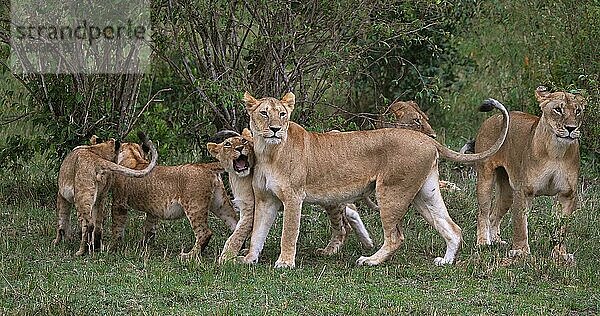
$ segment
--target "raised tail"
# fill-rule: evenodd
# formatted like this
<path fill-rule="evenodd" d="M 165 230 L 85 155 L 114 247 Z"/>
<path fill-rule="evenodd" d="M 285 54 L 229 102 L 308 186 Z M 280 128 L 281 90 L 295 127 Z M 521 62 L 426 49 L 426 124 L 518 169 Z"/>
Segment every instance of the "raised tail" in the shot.
<path fill-rule="evenodd" d="M 495 99 L 490 98 L 484 101 L 480 107 L 479 110 L 483 112 L 487 112 L 495 108 L 499 109 L 502 113 L 503 117 L 503 128 L 499 137 L 492 147 L 480 153 L 472 154 L 463 154 L 452 150 L 436 142 L 435 143 L 439 153 L 443 157 L 453 161 L 465 163 L 476 162 L 488 158 L 497 152 L 503 144 L 507 135 L 509 124 L 509 115 L 504 105 Z"/>
<path fill-rule="evenodd" d="M 108 161 L 102 167 L 107 171 L 114 172 L 125 176 L 138 178 L 143 177 L 150 173 L 157 163 L 158 155 L 157 150 L 155 146 L 152 141 L 147 138 L 144 134 L 138 134 L 143 141 L 143 145 L 149 148 L 151 156 L 151 160 L 147 167 L 141 170 L 137 170 L 128 168 Z"/>

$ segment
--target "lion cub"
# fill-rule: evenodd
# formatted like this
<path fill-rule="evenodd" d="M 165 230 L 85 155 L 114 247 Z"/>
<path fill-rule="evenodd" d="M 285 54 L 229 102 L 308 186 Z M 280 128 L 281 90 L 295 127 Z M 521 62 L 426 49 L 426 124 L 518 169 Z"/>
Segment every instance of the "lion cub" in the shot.
<path fill-rule="evenodd" d="M 253 226 L 254 212 L 254 194 L 252 186 L 254 161 L 253 140 L 250 130 L 244 129 L 241 135 L 230 132 L 238 135 L 229 138 L 218 144 L 208 142 L 207 147 L 211 155 L 218 159 L 222 166 L 229 175 L 229 181 L 234 197 L 234 204 L 240 211 L 240 221 L 232 234 L 226 242 L 218 261 L 222 263 L 236 256 L 240 250 L 245 239 L 249 236 Z M 328 244 L 325 248 L 317 250 L 321 254 L 328 255 L 337 253 L 343 244 L 349 230 L 354 229 L 363 247 L 369 249 L 373 247 L 373 243 L 358 213 L 352 204 L 347 205 L 343 204 L 326 207 L 332 227 L 332 235 Z"/>
<path fill-rule="evenodd" d="M 156 166 L 148 176 L 139 179 L 135 179 L 117 176 L 113 187 L 113 196 L 112 217 L 113 221 L 112 232 L 115 241 L 113 247 L 122 241 L 127 219 L 128 208 L 132 208 L 146 213 L 146 219 L 143 228 L 144 237 L 143 241 L 147 242 L 154 238 L 156 231 L 156 226 L 159 219 L 173 220 L 186 216 L 192 226 L 195 236 L 195 243 L 192 249 L 188 252 L 180 254 L 182 259 L 192 258 L 199 254 L 209 242 L 212 232 L 208 226 L 208 214 L 209 210 L 225 222 L 230 229 L 234 230 L 238 221 L 238 217 L 230 202 L 219 174 L 223 169 L 216 163 L 198 163 L 173 166 Z M 121 147 L 118 157 L 118 163 L 129 168 L 140 169 L 144 168 L 149 164 L 144 158 L 144 150 L 136 143 L 124 143 Z"/>
<path fill-rule="evenodd" d="M 579 173 L 579 139 L 584 109 L 586 102 L 581 96 L 565 92 L 548 92 L 545 87 L 538 87 L 535 94 L 542 113 L 540 117 L 517 111 L 510 112 L 510 127 L 504 144 L 497 153 L 487 160 L 476 163 L 477 175 L 477 196 L 479 207 L 477 226 L 477 245 L 486 245 L 503 242 L 500 238 L 500 224 L 504 215 L 512 208 L 513 230 L 513 244 L 508 256 L 512 257 L 531 253 L 528 240 L 527 218 L 533 198 L 537 196 L 554 196 L 562 206 L 561 219 L 570 216 L 574 212 L 577 202 L 577 184 Z M 490 147 L 501 127 L 501 116 L 493 116 L 486 120 L 480 129 L 475 142 L 475 151 L 480 152 Z M 563 223 L 556 233 L 556 245 L 552 252 L 552 257 L 572 261 L 574 255 L 567 253 L 564 243 L 564 235 L 566 228 Z M 492 192 L 495 185 L 495 205 L 492 210 Z"/>
<path fill-rule="evenodd" d="M 113 181 L 113 173 L 123 177 L 143 177 L 156 166 L 157 154 L 156 149 L 150 140 L 141 135 L 145 143 L 151 149 L 152 161 L 140 170 L 133 170 L 114 163 L 119 144 L 113 139 L 96 144 L 95 135 L 92 139 L 93 144 L 89 146 L 79 146 L 66 156 L 61 165 L 58 178 L 57 210 L 58 220 L 56 237 L 52 243 L 56 245 L 64 238 L 70 239 L 70 206 L 74 204 L 77 211 L 78 219 L 81 229 L 81 243 L 76 255 L 84 255 L 87 245 L 90 251 L 101 247 L 102 224 L 104 215 L 103 208 L 106 195 Z"/>
<path fill-rule="evenodd" d="M 433 138 L 437 137 L 435 130 L 430 126 L 428 116 L 423 112 L 415 101 L 396 101 L 390 105 L 386 111 L 380 116 L 380 120 L 376 121 L 375 128 L 388 128 L 392 127 L 409 129 L 419 131 Z M 387 113 L 391 113 L 394 118 L 394 122 L 388 122 L 384 120 Z"/>

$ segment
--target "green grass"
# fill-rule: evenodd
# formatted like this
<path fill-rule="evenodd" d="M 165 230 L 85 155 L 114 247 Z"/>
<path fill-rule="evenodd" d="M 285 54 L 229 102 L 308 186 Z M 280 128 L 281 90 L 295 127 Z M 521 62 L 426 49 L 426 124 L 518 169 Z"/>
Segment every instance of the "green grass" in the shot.
<path fill-rule="evenodd" d="M 568 242 L 577 259 L 575 267 L 554 263 L 549 257 L 551 248 L 550 235 L 553 223 L 550 199 L 537 199 L 530 218 L 530 241 L 533 255 L 507 265 L 503 263 L 508 247 L 478 248 L 474 246 L 476 205 L 473 180 L 466 171 L 456 171 L 453 164 L 443 164 L 442 177 L 457 183 L 464 190 L 444 193 L 452 218 L 464 229 L 464 243 L 455 265 L 440 268 L 433 265 L 433 258 L 444 253 L 443 239 L 412 210 L 404 220 L 406 241 L 391 261 L 377 267 L 358 267 L 354 263 L 359 256 L 375 252 L 362 250 L 353 235 L 339 254 L 328 258 L 315 255 L 314 251 L 328 241 L 328 221 L 324 212 L 312 207 L 304 209 L 295 270 L 281 270 L 272 268 L 279 252 L 280 217 L 272 229 L 259 263 L 255 266 L 231 264 L 220 266 L 214 262 L 228 234 L 225 227 L 218 219 L 210 217 L 210 225 L 216 233 L 199 261 L 183 262 L 177 257 L 181 250 L 192 247 L 193 233 L 185 220 L 161 222 L 156 242 L 144 250 L 137 246 L 143 214 L 131 212 L 124 247 L 114 252 L 102 252 L 80 258 L 73 255 L 78 245 L 76 240 L 51 247 L 56 219 L 52 203 L 41 205 L 25 201 L 0 207 L 0 314 L 175 314 L 179 315 L 272 314 L 344 315 L 350 314 L 575 314 L 591 315 L 600 312 L 600 293 L 597 255 L 600 241 L 597 180 L 583 178 L 581 207 L 574 217 Z M 382 243 L 379 215 L 363 208 L 361 214 L 377 245 Z M 510 239 L 510 223 L 506 220 L 502 237 Z M 111 240 L 108 232 L 104 240 Z"/>

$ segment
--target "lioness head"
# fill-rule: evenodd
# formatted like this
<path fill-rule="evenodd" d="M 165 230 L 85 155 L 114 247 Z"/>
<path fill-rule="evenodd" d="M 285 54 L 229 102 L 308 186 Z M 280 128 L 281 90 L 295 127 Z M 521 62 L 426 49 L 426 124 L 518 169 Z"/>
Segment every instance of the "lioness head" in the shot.
<path fill-rule="evenodd" d="M 252 131 L 256 133 L 252 136 L 263 139 L 268 144 L 278 144 L 287 139 L 287 132 L 289 125 L 289 118 L 294 108 L 295 102 L 295 97 L 293 93 L 289 92 L 280 100 L 271 97 L 267 97 L 257 100 L 246 91 L 243 99 L 246 104 L 246 108 L 250 118 L 250 126 Z"/>
<path fill-rule="evenodd" d="M 554 134 L 560 139 L 567 142 L 572 142 L 576 140 L 580 137 L 580 127 L 582 123 L 584 107 L 586 102 L 583 97 L 566 92 L 557 92 L 551 93 L 544 87 L 537 87 L 535 94 L 536 98 L 540 104 L 542 115 Z"/>
<path fill-rule="evenodd" d="M 218 160 L 226 171 L 235 173 L 238 177 L 244 177 L 249 175 L 254 164 L 253 140 L 251 133 L 248 129 L 244 129 L 241 135 L 228 138 L 219 144 L 213 143 L 207 143 L 207 148 L 210 154 Z"/>
<path fill-rule="evenodd" d="M 436 133 L 428 122 L 429 118 L 419 107 L 417 103 L 413 101 L 396 101 L 389 107 L 389 111 L 395 116 L 396 121 L 390 125 L 393 127 L 405 128 L 419 131 L 433 138 L 436 138 Z"/>

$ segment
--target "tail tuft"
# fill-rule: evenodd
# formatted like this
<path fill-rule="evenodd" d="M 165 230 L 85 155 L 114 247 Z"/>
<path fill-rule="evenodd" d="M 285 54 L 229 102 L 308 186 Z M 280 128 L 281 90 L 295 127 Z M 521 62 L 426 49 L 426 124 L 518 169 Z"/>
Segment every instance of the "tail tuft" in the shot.
<path fill-rule="evenodd" d="M 140 142 L 145 143 L 148 141 L 147 135 L 143 132 L 142 131 L 138 131 L 137 135 L 140 141 Z"/>
<path fill-rule="evenodd" d="M 487 99 L 480 105 L 479 110 L 481 112 L 488 112 L 494 109 L 495 108 L 500 108 L 501 105 L 497 100 L 490 98 L 488 99 Z"/>
<path fill-rule="evenodd" d="M 220 143 L 224 141 L 226 139 L 231 137 L 240 136 L 238 132 L 230 130 L 221 130 L 214 135 L 209 138 L 209 142 Z"/>

